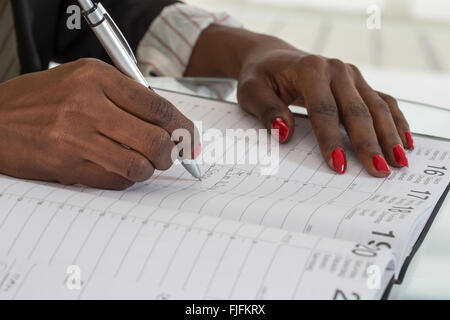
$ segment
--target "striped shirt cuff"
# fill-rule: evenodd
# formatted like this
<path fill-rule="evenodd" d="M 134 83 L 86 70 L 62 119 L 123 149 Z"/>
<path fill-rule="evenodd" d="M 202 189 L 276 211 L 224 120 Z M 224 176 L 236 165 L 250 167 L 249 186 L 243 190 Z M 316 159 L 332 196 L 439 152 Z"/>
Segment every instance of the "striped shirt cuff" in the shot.
<path fill-rule="evenodd" d="M 243 28 L 241 24 L 225 12 L 215 13 L 210 12 L 191 5 L 183 4 L 175 4 L 165 8 L 159 16 L 154 21 L 140 43 L 137 50 L 137 58 L 139 67 L 145 76 L 161 76 L 182 77 L 187 67 L 194 47 L 203 30 L 207 28 L 213 23 L 232 27 Z"/>

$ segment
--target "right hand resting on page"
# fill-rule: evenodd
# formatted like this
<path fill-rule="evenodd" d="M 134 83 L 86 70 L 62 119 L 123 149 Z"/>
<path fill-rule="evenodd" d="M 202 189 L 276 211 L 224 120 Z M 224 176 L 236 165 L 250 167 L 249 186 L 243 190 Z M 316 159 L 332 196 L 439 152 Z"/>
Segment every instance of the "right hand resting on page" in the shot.
<path fill-rule="evenodd" d="M 82 184 L 93 187 L 112 189 L 124 189 L 136 182 L 147 180 L 153 174 L 155 169 L 166 170 L 172 165 L 172 150 L 174 143 L 171 139 L 171 133 L 175 130 L 181 128 L 187 129 L 194 138 L 194 124 L 180 113 L 173 105 L 155 93 L 127 77 L 108 64 L 92 59 L 82 59 L 47 71 L 24 75 L 0 85 L 0 173 L 22 178 L 59 182 L 65 184 Z"/>

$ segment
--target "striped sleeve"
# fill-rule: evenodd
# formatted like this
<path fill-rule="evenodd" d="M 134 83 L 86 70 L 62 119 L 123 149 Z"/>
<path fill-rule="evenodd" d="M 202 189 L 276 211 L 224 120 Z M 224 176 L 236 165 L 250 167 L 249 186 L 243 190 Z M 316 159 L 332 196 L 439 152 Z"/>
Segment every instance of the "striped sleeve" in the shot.
<path fill-rule="evenodd" d="M 217 13 L 210 12 L 191 5 L 179 3 L 166 7 L 154 21 L 140 43 L 137 50 L 137 56 L 139 67 L 145 76 L 161 76 L 182 77 L 186 69 L 194 47 L 203 30 L 207 28 L 213 23 L 233 27 L 243 28 L 243 26 L 228 14 L 223 12 Z"/>

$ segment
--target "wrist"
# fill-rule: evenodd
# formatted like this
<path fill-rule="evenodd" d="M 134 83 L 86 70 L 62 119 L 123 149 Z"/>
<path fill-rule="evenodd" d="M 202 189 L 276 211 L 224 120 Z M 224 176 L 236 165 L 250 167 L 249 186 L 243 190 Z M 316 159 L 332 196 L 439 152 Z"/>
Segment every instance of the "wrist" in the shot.
<path fill-rule="evenodd" d="M 249 31 L 248 30 L 217 25 L 212 25 L 203 31 L 193 51 L 185 76 L 220 77 L 225 77 L 239 79 L 240 74 L 250 65 L 266 52 L 277 49 L 287 49 L 298 50 L 280 39 L 270 36 Z"/>

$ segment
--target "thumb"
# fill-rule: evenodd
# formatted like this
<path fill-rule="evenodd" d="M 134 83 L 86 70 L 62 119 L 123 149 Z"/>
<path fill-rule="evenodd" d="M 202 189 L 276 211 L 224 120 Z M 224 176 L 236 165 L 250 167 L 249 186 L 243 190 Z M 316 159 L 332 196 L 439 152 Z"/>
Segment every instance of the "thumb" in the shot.
<path fill-rule="evenodd" d="M 258 118 L 268 130 L 277 130 L 274 132 L 281 144 L 289 141 L 293 134 L 295 126 L 294 118 L 287 104 L 282 101 L 277 95 L 274 89 L 262 80 L 256 79 L 254 80 L 247 80 L 240 83 L 238 90 L 238 100 L 241 107 Z"/>

